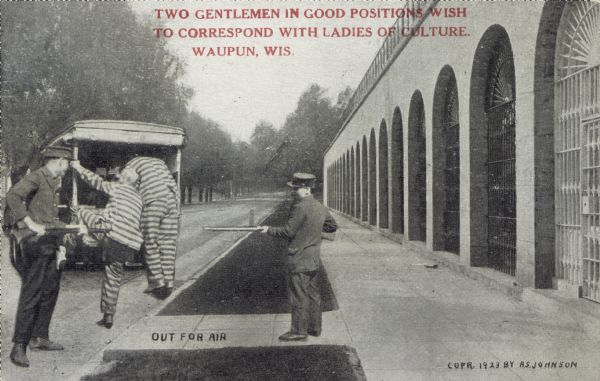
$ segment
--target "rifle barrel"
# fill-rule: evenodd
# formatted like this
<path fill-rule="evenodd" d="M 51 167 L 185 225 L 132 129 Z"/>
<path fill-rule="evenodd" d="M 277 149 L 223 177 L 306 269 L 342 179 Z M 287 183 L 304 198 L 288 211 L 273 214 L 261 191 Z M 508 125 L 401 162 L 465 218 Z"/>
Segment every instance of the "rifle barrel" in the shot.
<path fill-rule="evenodd" d="M 58 234 L 77 233 L 79 232 L 79 228 L 75 227 L 49 227 L 45 229 L 47 235 L 48 234 Z M 89 227 L 88 232 L 93 233 L 100 233 L 109 231 L 107 229 L 97 228 L 90 228 Z"/>
<path fill-rule="evenodd" d="M 209 231 L 256 231 L 261 230 L 256 226 L 231 226 L 229 227 L 204 227 L 204 230 Z"/>

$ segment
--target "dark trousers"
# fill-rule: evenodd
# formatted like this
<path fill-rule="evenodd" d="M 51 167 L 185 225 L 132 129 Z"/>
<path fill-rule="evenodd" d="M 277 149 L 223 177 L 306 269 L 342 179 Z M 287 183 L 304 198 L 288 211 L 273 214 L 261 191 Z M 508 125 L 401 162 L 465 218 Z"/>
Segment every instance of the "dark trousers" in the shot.
<path fill-rule="evenodd" d="M 292 318 L 291 327 L 291 332 L 293 333 L 306 335 L 308 330 L 320 335 L 321 331 L 322 319 L 320 302 L 321 302 L 319 286 L 319 271 L 306 272 L 290 273 L 288 284 Z"/>
<path fill-rule="evenodd" d="M 58 296 L 61 272 L 56 269 L 56 251 L 58 247 L 56 240 L 49 237 L 41 237 L 37 242 L 23 242 L 22 250 L 26 265 L 21 274 L 22 278 L 22 284 L 15 324 L 13 342 L 28 344 L 31 337 L 49 338 L 49 326 Z"/>

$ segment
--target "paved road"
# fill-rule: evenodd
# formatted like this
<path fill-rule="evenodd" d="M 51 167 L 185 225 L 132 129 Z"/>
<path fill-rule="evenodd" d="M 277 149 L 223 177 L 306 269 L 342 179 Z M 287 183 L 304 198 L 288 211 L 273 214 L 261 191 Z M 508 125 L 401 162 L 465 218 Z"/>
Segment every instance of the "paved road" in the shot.
<path fill-rule="evenodd" d="M 10 264 L 3 239 L 2 254 L 2 299 L 1 303 L 2 309 L 1 323 L 2 327 L 2 370 L 1 379 L 6 380 L 63 380 L 96 355 L 104 347 L 130 326 L 151 312 L 157 305 L 157 301 L 152 297 L 142 293 L 146 282 L 143 270 L 133 270 L 127 272 L 126 282 L 121 289 L 118 312 L 115 318 L 115 324 L 111 330 L 102 329 L 94 324 L 101 316 L 99 310 L 99 296 L 102 277 L 102 269 L 65 271 L 61 283 L 61 290 L 50 330 L 51 338 L 66 346 L 66 351 L 61 353 L 28 353 L 32 366 L 26 370 L 13 366 L 8 358 L 10 350 L 20 283 L 20 279 Z M 186 268 L 187 257 L 196 256 L 201 252 L 205 258 L 195 258 L 193 263 L 200 266 L 207 265 L 216 257 L 234 243 L 243 233 L 220 233 L 203 231 L 202 227 L 208 225 L 248 225 L 250 209 L 254 210 L 256 222 L 267 215 L 282 199 L 271 196 L 230 201 L 222 201 L 207 205 L 184 206 L 179 244 L 176 287 L 200 268 Z M 211 250 L 199 250 L 208 246 Z"/>

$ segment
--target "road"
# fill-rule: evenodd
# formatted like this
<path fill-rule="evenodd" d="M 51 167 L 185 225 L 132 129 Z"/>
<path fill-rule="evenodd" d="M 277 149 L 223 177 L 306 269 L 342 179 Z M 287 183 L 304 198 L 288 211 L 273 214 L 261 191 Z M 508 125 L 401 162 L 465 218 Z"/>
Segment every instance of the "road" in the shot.
<path fill-rule="evenodd" d="M 101 316 L 99 309 L 100 290 L 103 273 L 102 268 L 68 270 L 63 274 L 60 293 L 50 329 L 51 338 L 66 346 L 65 352 L 45 353 L 41 352 L 27 353 L 31 363 L 30 369 L 17 368 L 8 360 L 20 287 L 20 278 L 11 266 L 3 238 L 2 246 L 1 309 L 2 339 L 2 380 L 63 380 L 73 374 L 127 328 L 152 312 L 160 303 L 151 296 L 142 293 L 146 283 L 144 270 L 129 270 L 121 290 L 115 324 L 110 331 L 94 325 Z M 207 232 L 201 228 L 208 225 L 248 225 L 250 210 L 254 210 L 255 222 L 260 222 L 282 199 L 282 195 L 267 195 L 259 197 L 187 206 L 183 208 L 178 250 L 178 262 L 175 287 L 179 286 L 190 276 L 209 264 L 245 233 Z M 194 263 L 193 269 L 186 263 Z"/>

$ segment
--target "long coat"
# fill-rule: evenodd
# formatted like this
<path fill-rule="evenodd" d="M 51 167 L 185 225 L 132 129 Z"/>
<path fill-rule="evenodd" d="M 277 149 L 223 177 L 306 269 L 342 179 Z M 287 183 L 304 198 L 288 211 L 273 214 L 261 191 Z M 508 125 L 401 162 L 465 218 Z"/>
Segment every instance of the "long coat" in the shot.
<path fill-rule="evenodd" d="M 328 226 L 328 229 L 335 231 L 336 223 L 326 207 L 325 207 L 311 195 L 302 199 L 296 203 L 286 224 L 281 227 L 269 227 L 268 234 L 277 237 L 283 237 L 289 239 L 288 254 L 289 271 L 293 272 L 305 272 L 318 270 L 321 266 L 320 252 L 321 240 L 321 235 L 324 225 Z"/>

